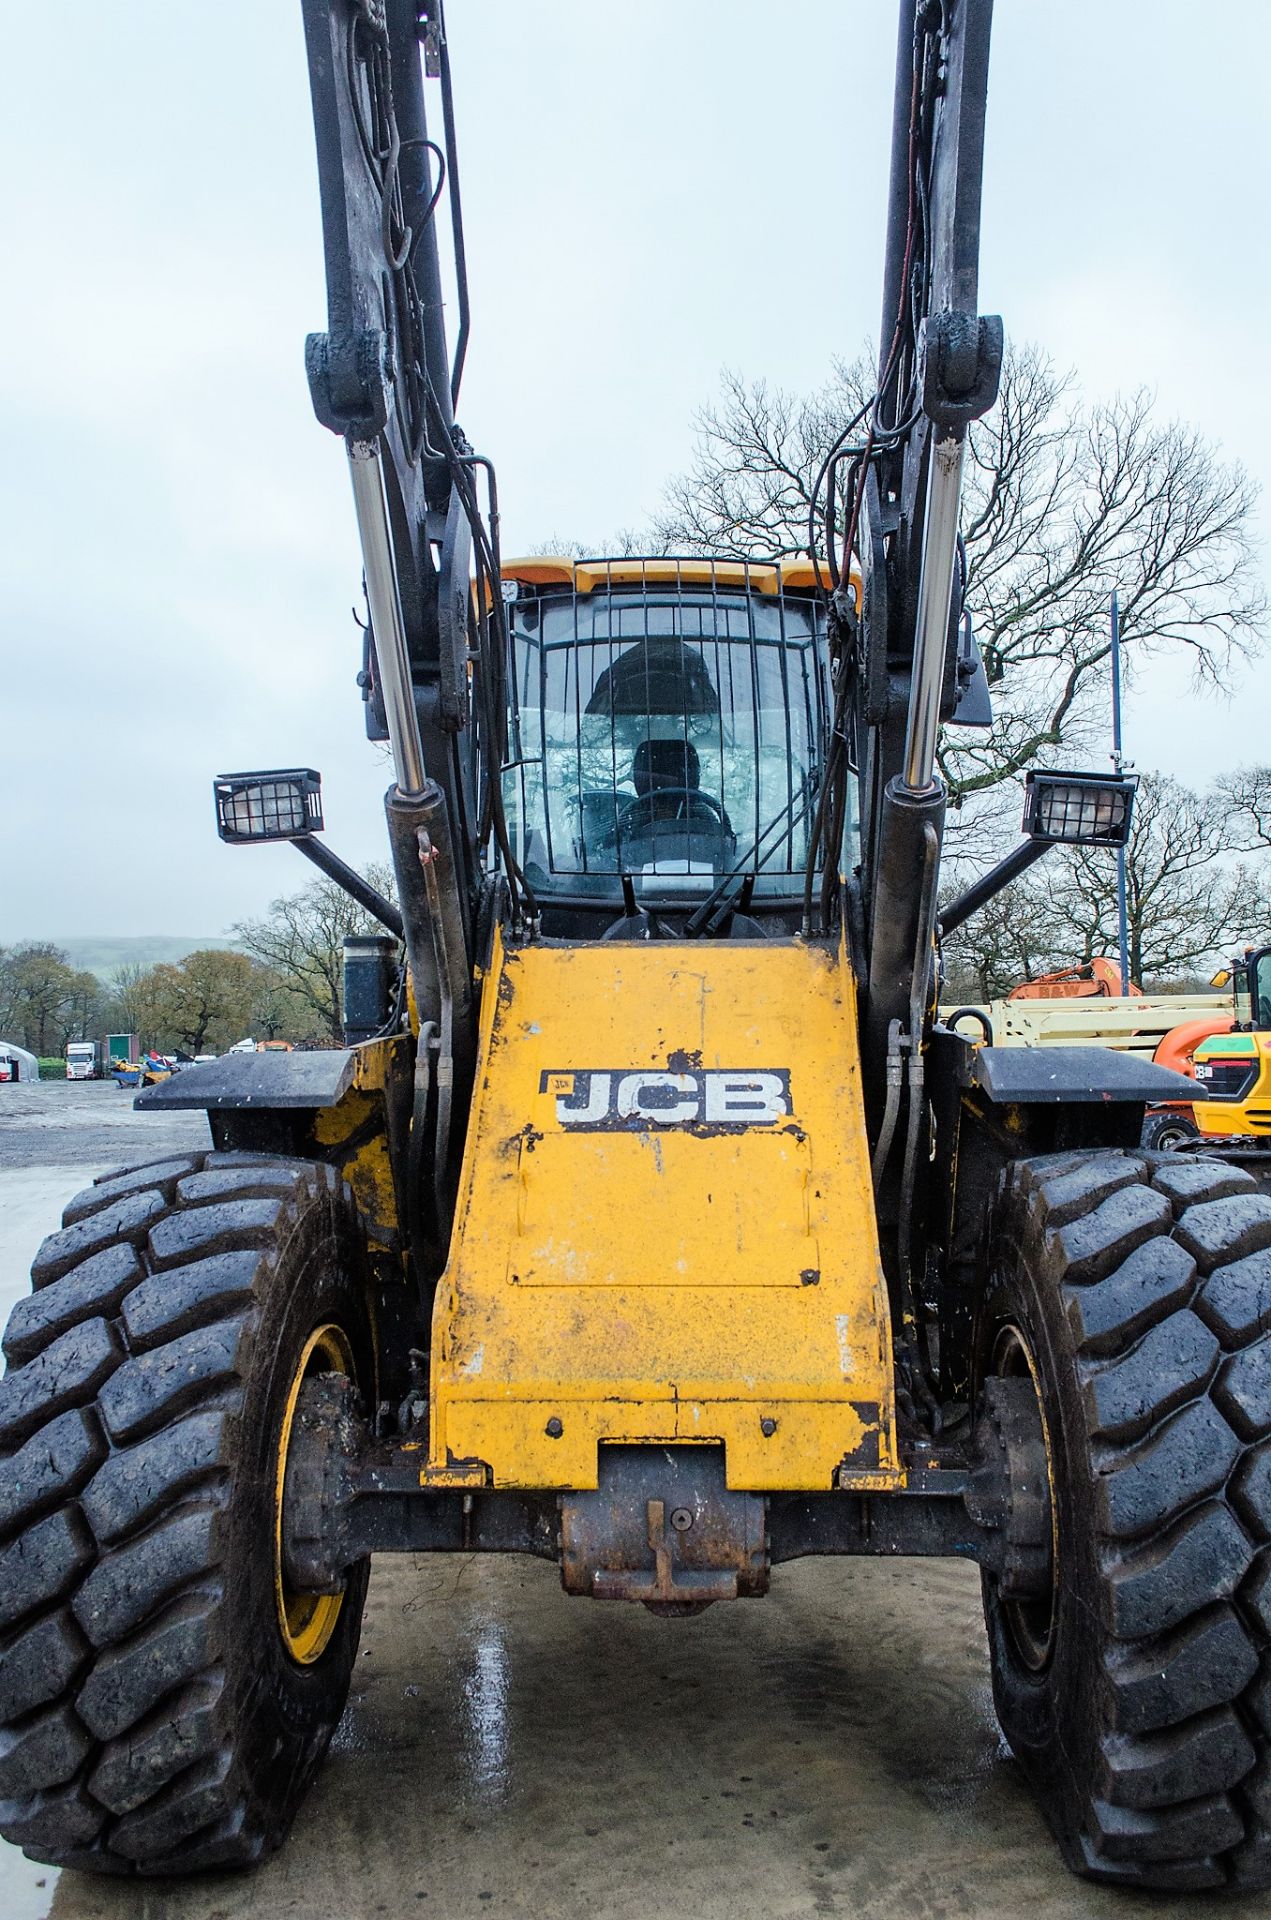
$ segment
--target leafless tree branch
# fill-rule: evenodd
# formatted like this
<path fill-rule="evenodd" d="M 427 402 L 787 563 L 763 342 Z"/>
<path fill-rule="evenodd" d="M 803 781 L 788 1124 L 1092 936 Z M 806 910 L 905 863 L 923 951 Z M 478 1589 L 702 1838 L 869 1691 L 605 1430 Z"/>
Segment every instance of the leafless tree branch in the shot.
<path fill-rule="evenodd" d="M 1256 570 L 1252 524 L 1257 488 L 1238 465 L 1226 464 L 1195 429 L 1157 419 L 1149 392 L 1089 404 L 1037 348 L 1026 347 L 1007 356 L 998 406 L 971 430 L 963 513 L 968 559 L 968 596 L 998 717 L 991 736 L 951 730 L 942 743 L 941 768 L 953 798 L 988 791 L 1092 733 L 1107 698 L 1110 598 L 1117 590 L 1127 668 L 1157 652 L 1186 649 L 1200 682 L 1229 687 L 1235 668 L 1264 644 L 1268 600 Z M 730 370 L 718 396 L 697 415 L 697 446 L 689 468 L 670 482 L 649 543 L 659 550 L 782 559 L 804 551 L 812 485 L 828 449 L 871 391 L 871 360 L 837 365 L 823 389 L 803 399 Z"/>

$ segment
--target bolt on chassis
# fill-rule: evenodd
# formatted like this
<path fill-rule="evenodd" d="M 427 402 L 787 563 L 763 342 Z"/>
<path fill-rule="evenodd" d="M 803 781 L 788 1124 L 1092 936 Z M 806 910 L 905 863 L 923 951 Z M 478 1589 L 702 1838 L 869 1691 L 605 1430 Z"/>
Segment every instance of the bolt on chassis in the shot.
<path fill-rule="evenodd" d="M 1034 772 L 1018 850 L 938 913 L 944 795 L 935 754 L 941 724 L 988 725 L 987 687 L 964 602 L 957 510 L 968 426 L 995 401 L 1003 329 L 977 310 L 977 260 L 991 0 L 901 0 L 878 386 L 821 471 L 806 557 L 501 561 L 495 474 L 455 421 L 470 318 L 448 40 L 440 0 L 303 0 L 323 217 L 330 323 L 305 354 L 317 417 L 346 443 L 369 611 L 360 679 L 367 732 L 393 753 L 386 816 L 398 897 L 385 899 L 325 844 L 318 777 L 306 768 L 226 775 L 215 784 L 220 834 L 236 843 L 288 838 L 384 927 L 347 945 L 343 1049 L 238 1054 L 181 1071 L 137 1104 L 207 1111 L 212 1148 L 104 1177 L 69 1204 L 7 1326 L 0 1420 L 0 1832 L 39 1859 L 89 1870 L 160 1874 L 256 1862 L 281 1841 L 343 1710 L 374 1552 L 532 1553 L 557 1563 L 566 1593 L 678 1615 L 765 1593 L 780 1563 L 806 1554 L 962 1555 L 980 1564 L 998 1718 L 1074 1870 L 1109 1882 L 1166 1889 L 1269 1882 L 1266 1638 L 1271 1612 L 1271 1204 L 1238 1168 L 1137 1149 L 1145 1103 L 1191 1096 L 1191 1083 L 1122 1054 L 981 1047 L 936 1023 L 939 938 L 1051 844 L 1118 845 L 1131 817 L 1132 778 Z M 459 322 L 452 356 L 443 323 L 442 224 Z"/>

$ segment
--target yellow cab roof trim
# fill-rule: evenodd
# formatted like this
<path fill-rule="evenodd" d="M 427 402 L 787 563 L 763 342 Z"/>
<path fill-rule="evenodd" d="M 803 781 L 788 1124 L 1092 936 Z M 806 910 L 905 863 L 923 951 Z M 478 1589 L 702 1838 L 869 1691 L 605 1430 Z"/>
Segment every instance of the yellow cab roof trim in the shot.
<path fill-rule="evenodd" d="M 696 557 L 573 561 L 569 557 L 544 555 L 503 561 L 502 577 L 530 586 L 568 586 L 581 596 L 614 584 L 673 583 L 717 586 L 775 595 L 782 591 L 804 591 L 829 584 L 828 571 L 803 557 L 780 563 Z M 858 607 L 860 602 L 861 577 L 858 567 L 852 565 L 851 580 Z"/>

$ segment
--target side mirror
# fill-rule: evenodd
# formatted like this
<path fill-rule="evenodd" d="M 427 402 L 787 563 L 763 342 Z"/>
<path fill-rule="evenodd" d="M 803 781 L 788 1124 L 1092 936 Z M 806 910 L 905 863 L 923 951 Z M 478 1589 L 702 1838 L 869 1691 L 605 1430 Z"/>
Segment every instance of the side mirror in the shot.
<path fill-rule="evenodd" d="M 1232 977 L 1231 969 L 1222 968 L 1212 977 L 1209 984 L 1216 989 L 1224 989 L 1231 983 Z"/>
<path fill-rule="evenodd" d="M 218 832 L 223 841 L 232 844 L 294 840 L 323 830 L 320 775 L 313 769 L 287 769 L 230 774 L 216 777 L 214 784 Z"/>

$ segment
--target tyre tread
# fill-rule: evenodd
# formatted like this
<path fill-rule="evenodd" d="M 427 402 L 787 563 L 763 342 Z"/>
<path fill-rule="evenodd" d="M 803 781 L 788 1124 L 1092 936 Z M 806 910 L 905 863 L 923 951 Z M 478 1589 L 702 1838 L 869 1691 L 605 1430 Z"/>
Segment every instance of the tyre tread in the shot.
<path fill-rule="evenodd" d="M 1092 1153 L 1022 1162 L 1008 1172 L 999 1204 L 1059 1300 L 1086 1417 L 1100 1576 L 1104 1653 L 1096 1691 L 1098 1776 L 1080 1786 L 1086 1808 L 1076 1827 L 1056 1826 L 1070 1859 L 1081 1871 L 1116 1884 L 1159 1888 L 1271 1884 L 1271 1676 L 1265 1654 L 1271 1625 L 1271 1337 L 1271 1233 L 1271 1202 L 1244 1171 L 1168 1153 Z"/>
<path fill-rule="evenodd" d="M 319 1162 L 203 1151 L 118 1169 L 75 1196 L 33 1262 L 31 1294 L 15 1309 L 3 1342 L 9 1370 L 0 1382 L 0 1834 L 52 1864 L 130 1875 L 249 1865 L 279 1843 L 282 1820 L 246 1792 L 224 1685 L 224 1661 L 234 1641 L 228 1587 L 220 1571 L 224 1517 L 241 1425 L 236 1411 L 252 1360 L 259 1305 L 302 1217 L 338 1200 L 355 1215 L 354 1197 L 336 1170 Z"/>

